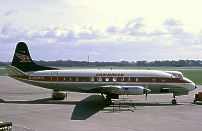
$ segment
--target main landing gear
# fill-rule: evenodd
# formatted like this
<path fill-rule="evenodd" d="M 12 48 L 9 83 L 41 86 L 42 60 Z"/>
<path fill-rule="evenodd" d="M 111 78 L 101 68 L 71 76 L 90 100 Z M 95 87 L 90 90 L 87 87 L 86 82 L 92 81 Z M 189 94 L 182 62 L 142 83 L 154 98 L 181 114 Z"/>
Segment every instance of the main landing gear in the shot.
<path fill-rule="evenodd" d="M 172 101 L 172 104 L 176 105 L 177 104 L 177 100 L 174 94 L 173 93 L 173 97 L 171 103 Z"/>
<path fill-rule="evenodd" d="M 119 95 L 115 94 L 105 94 L 101 93 L 101 95 L 103 99 L 106 106 L 110 106 L 112 103 L 112 99 L 118 99 L 119 97 Z M 176 105 L 177 103 L 177 99 L 175 95 L 173 93 L 173 96 L 172 101 L 171 101 L 173 105 Z"/>
<path fill-rule="evenodd" d="M 105 94 L 101 93 L 103 99 L 106 106 L 110 106 L 112 104 L 112 100 L 110 99 L 118 99 L 119 97 L 119 95 L 115 94 Z"/>

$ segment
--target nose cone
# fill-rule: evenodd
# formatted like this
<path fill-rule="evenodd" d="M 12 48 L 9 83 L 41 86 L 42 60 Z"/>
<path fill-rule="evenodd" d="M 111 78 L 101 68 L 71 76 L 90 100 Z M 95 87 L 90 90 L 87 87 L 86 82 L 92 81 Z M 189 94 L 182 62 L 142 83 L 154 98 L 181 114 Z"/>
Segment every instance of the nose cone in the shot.
<path fill-rule="evenodd" d="M 186 88 L 190 91 L 192 91 L 196 89 L 197 87 L 195 83 L 194 83 L 190 80 L 186 78 L 183 79 L 186 80 L 188 82 L 185 86 L 185 88 Z"/>
<path fill-rule="evenodd" d="M 197 87 L 197 85 L 195 85 L 195 90 Z"/>

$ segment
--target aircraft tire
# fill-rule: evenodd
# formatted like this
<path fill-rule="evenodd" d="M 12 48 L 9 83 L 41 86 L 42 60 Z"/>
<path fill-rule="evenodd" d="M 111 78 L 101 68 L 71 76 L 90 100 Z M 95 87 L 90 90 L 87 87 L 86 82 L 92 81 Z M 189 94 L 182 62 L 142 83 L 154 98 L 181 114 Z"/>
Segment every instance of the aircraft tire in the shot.
<path fill-rule="evenodd" d="M 173 105 L 177 104 L 177 103 L 176 99 L 172 99 L 172 104 L 175 104 Z"/>
<path fill-rule="evenodd" d="M 105 99 L 105 101 L 104 101 L 106 106 L 110 106 L 112 103 L 111 99 Z"/>

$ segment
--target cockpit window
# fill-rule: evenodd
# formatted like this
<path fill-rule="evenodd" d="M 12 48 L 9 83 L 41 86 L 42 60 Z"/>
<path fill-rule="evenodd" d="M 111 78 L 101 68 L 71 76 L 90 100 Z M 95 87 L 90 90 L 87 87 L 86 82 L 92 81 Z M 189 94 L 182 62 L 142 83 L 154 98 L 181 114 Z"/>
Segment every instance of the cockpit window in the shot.
<path fill-rule="evenodd" d="M 181 72 L 177 71 L 167 71 L 165 72 L 171 74 L 171 77 L 176 78 L 177 78 L 183 79 L 183 74 Z"/>
<path fill-rule="evenodd" d="M 184 77 L 180 74 L 177 76 L 182 79 Z"/>
<path fill-rule="evenodd" d="M 181 74 L 174 74 L 172 75 L 176 78 L 178 78 L 182 79 L 183 77 L 183 75 Z"/>

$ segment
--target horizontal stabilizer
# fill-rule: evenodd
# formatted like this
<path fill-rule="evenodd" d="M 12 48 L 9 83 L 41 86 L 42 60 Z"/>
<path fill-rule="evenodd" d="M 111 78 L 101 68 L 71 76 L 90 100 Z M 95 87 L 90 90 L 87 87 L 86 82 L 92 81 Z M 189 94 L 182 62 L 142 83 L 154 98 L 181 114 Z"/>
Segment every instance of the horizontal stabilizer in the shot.
<path fill-rule="evenodd" d="M 6 66 L 6 70 L 7 70 L 9 76 L 29 76 L 27 74 L 17 68 L 13 66 L 9 65 L 10 66 Z"/>

